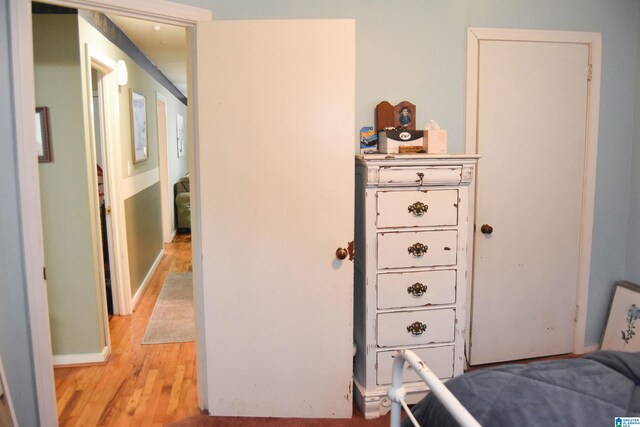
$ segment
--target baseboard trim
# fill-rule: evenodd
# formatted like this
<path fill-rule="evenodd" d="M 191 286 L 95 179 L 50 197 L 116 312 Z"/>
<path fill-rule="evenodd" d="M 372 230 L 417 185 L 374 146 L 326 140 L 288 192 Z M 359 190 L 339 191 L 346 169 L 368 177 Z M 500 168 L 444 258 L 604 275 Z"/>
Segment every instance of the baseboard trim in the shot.
<path fill-rule="evenodd" d="M 101 364 L 105 363 L 108 359 L 110 355 L 110 351 L 108 347 L 104 347 L 101 353 L 72 354 L 64 355 L 53 355 L 53 363 L 54 367 L 76 365 Z"/>
<path fill-rule="evenodd" d="M 157 257 L 148 272 L 143 281 L 141 285 L 136 292 L 132 299 L 132 311 L 134 311 L 137 305 L 141 298 L 141 296 L 150 281 L 165 253 L 163 247 L 160 251 Z"/>

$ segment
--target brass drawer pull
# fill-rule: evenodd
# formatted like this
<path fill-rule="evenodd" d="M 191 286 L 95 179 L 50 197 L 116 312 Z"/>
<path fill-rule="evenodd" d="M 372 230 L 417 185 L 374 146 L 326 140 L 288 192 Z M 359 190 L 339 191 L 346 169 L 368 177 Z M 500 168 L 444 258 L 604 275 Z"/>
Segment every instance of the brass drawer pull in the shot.
<path fill-rule="evenodd" d="M 409 247 L 408 248 L 408 252 L 414 256 L 415 257 L 420 257 L 426 254 L 428 250 L 428 246 L 421 243 L 416 243 Z"/>
<path fill-rule="evenodd" d="M 418 321 L 417 321 L 412 324 L 408 326 L 407 327 L 407 332 L 409 332 L 413 335 L 415 336 L 419 336 L 426 331 L 427 325 L 422 323 Z"/>
<path fill-rule="evenodd" d="M 420 217 L 418 216 L 423 216 L 427 211 L 429 207 L 425 204 L 419 201 L 418 201 L 408 206 L 408 212 L 412 213 L 415 216 Z"/>
<path fill-rule="evenodd" d="M 427 286 L 421 283 L 417 282 L 411 286 L 410 285 L 407 289 L 408 294 L 412 294 L 415 297 L 419 297 L 423 296 L 426 292 L 427 290 Z"/>

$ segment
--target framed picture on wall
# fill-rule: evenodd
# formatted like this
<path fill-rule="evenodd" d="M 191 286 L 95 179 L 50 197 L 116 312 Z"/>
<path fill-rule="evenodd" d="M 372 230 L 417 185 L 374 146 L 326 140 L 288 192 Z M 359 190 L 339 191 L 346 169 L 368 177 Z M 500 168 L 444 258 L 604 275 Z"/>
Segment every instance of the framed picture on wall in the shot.
<path fill-rule="evenodd" d="M 132 150 L 133 156 L 133 164 L 148 160 L 147 120 L 146 115 L 146 99 L 144 95 L 135 92 L 132 89 L 130 92 L 131 114 Z"/>
<path fill-rule="evenodd" d="M 36 141 L 38 149 L 38 162 L 43 163 L 52 162 L 51 148 L 48 107 L 36 107 L 35 117 L 36 135 Z"/>
<path fill-rule="evenodd" d="M 183 156 L 185 151 L 184 132 L 184 120 L 182 115 L 177 114 L 177 126 L 176 130 L 177 136 L 177 155 L 179 158 Z"/>
<path fill-rule="evenodd" d="M 611 301 L 609 313 L 601 347 L 604 350 L 612 350 L 634 352 L 640 351 L 640 285 L 625 281 L 620 281 L 616 283 Z"/>

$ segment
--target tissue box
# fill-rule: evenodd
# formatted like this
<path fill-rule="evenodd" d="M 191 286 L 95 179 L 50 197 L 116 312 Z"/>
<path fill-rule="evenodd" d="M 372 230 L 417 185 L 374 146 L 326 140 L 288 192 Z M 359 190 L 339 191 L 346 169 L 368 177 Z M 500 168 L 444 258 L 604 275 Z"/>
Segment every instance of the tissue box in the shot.
<path fill-rule="evenodd" d="M 447 154 L 447 131 L 440 129 L 431 129 L 424 131 L 425 145 L 427 153 L 432 154 Z"/>
<path fill-rule="evenodd" d="M 424 131 L 418 130 L 394 130 L 392 131 L 383 131 L 379 132 L 378 145 L 378 152 L 386 154 L 396 154 L 425 152 L 425 148 Z"/>

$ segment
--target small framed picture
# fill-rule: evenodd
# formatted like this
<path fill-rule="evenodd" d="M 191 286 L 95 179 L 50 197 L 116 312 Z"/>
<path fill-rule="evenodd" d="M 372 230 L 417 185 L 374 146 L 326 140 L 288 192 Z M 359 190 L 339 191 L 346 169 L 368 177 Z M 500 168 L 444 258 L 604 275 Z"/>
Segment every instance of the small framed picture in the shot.
<path fill-rule="evenodd" d="M 610 305 L 609 313 L 601 345 L 601 349 L 606 350 L 614 350 L 632 352 L 636 352 L 640 351 L 640 285 L 625 281 L 616 282 Z"/>
<path fill-rule="evenodd" d="M 416 126 L 415 122 L 416 120 L 416 110 L 415 105 L 406 101 L 404 101 L 394 106 L 394 126 L 403 128 L 407 130 L 415 130 Z"/>
<path fill-rule="evenodd" d="M 377 131 L 388 130 L 388 128 L 393 128 L 396 130 L 404 129 L 405 130 L 416 130 L 416 106 L 410 102 L 407 101 L 403 101 L 394 106 L 387 101 L 381 101 L 376 107 L 376 127 Z"/>
<path fill-rule="evenodd" d="M 183 157 L 185 151 L 184 130 L 184 120 L 182 115 L 177 114 L 177 125 L 176 129 L 177 137 L 177 154 L 178 158 Z"/>
<path fill-rule="evenodd" d="M 145 96 L 130 90 L 131 112 L 132 151 L 134 164 L 144 161 L 148 159 L 147 123 L 146 110 L 146 100 Z"/>
<path fill-rule="evenodd" d="M 38 161 L 42 163 L 52 162 L 51 142 L 49 122 L 49 111 L 48 107 L 36 107 L 35 117 L 36 135 L 36 141 L 38 152 Z"/>

